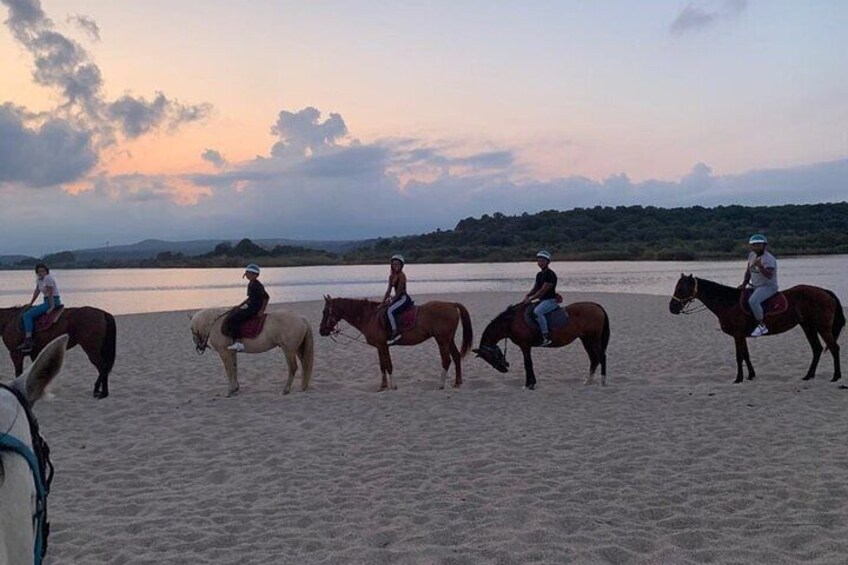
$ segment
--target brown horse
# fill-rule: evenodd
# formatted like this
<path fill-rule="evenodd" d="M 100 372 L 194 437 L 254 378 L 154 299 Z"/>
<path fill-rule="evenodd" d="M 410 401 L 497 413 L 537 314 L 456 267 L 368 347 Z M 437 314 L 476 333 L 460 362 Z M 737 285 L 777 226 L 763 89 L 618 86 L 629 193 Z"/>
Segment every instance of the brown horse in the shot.
<path fill-rule="evenodd" d="M 533 308 L 533 304 L 518 304 L 509 307 L 490 322 L 483 332 L 479 348 L 473 351 L 501 373 L 505 373 L 510 369 L 504 353 L 497 345 L 499 341 L 508 338 L 522 350 L 526 375 L 525 389 L 535 390 L 536 380 L 531 354 L 531 348 L 540 342 L 540 335 L 537 329 L 529 327 L 525 321 L 525 308 Z M 568 316 L 568 324 L 563 327 L 551 330 L 550 336 L 552 343 L 550 347 L 562 347 L 579 338 L 589 356 L 590 362 L 590 370 L 584 384 L 591 384 L 597 367 L 601 366 L 601 385 L 606 386 L 606 352 L 610 337 L 609 317 L 601 305 L 591 302 L 578 302 L 567 305 L 565 309 Z"/>
<path fill-rule="evenodd" d="M 433 337 L 437 342 L 442 361 L 441 390 L 444 386 L 448 370 L 452 359 L 455 365 L 455 376 L 454 387 L 459 387 L 462 383 L 461 360 L 471 348 L 473 337 L 470 317 L 466 308 L 460 303 L 436 301 L 431 301 L 419 307 L 415 327 L 403 332 L 402 338 L 393 345 L 416 345 Z M 332 298 L 325 295 L 325 305 L 319 332 L 324 337 L 338 332 L 336 327 L 340 320 L 346 321 L 362 333 L 367 343 L 377 348 L 382 376 L 380 391 L 388 388 L 397 389 L 392 380 L 393 367 L 387 342 L 389 336 L 388 329 L 381 319 L 385 317 L 386 307 L 382 303 L 363 299 Z M 454 336 L 461 320 L 463 331 L 461 350 L 454 344 Z"/>
<path fill-rule="evenodd" d="M 68 334 L 69 338 L 67 348 L 69 349 L 79 344 L 99 373 L 94 387 L 93 396 L 101 399 L 109 396 L 108 377 L 114 365 L 116 351 L 116 326 L 114 317 L 108 312 L 92 307 L 66 308 L 60 317 L 50 328 L 33 334 L 34 346 L 30 354 L 24 354 L 18 348 L 24 336 L 21 320 L 21 315 L 28 307 L 19 306 L 10 308 L 0 308 L 0 333 L 9 351 L 17 376 L 23 372 L 24 358 L 28 355 L 34 360 L 43 347 L 59 335 Z"/>
<path fill-rule="evenodd" d="M 823 350 L 818 337 L 820 335 L 833 356 L 834 370 L 832 381 L 838 381 L 841 377 L 838 337 L 846 322 L 840 301 L 832 291 L 809 285 L 798 285 L 783 291 L 790 307 L 784 312 L 771 314 L 766 313 L 765 322 L 769 335 L 780 334 L 800 325 L 812 349 L 813 360 L 803 380 L 813 379 Z M 743 382 L 743 360 L 748 367 L 748 380 L 755 378 L 755 372 L 750 359 L 746 340 L 756 325 L 754 317 L 743 310 L 741 304 L 741 290 L 689 275 L 681 274 L 669 304 L 671 314 L 680 314 L 693 300 L 698 299 L 714 314 L 718 317 L 722 331 L 734 338 L 736 350 L 737 372 L 735 383 Z"/>

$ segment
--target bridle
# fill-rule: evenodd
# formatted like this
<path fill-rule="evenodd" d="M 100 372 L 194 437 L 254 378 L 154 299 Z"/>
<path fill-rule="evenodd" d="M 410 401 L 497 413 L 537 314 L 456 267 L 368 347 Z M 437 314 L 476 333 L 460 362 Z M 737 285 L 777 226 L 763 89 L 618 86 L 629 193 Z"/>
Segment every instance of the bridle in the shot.
<path fill-rule="evenodd" d="M 694 277 L 694 285 L 691 296 L 680 298 L 676 294 L 672 296 L 672 300 L 676 301 L 681 304 L 681 309 L 680 313 L 685 314 L 689 314 L 696 313 L 702 311 L 701 309 L 691 309 L 687 310 L 687 308 L 698 296 L 698 279 Z"/>
<path fill-rule="evenodd" d="M 0 451 L 8 451 L 24 458 L 31 470 L 36 490 L 36 508 L 32 517 L 35 533 L 34 556 L 34 565 L 40 565 L 47 550 L 47 540 L 49 535 L 50 525 L 47 519 L 47 500 L 54 473 L 54 469 L 49 457 L 49 446 L 40 434 L 37 420 L 32 411 L 29 403 L 22 393 L 13 387 L 0 383 L 0 391 L 4 390 L 9 391 L 23 408 L 29 424 L 32 443 L 32 448 L 19 439 L 6 433 L 0 433 Z"/>
<path fill-rule="evenodd" d="M 326 324 L 322 323 L 322 327 L 328 327 L 328 335 L 334 342 L 338 342 L 338 337 L 343 337 L 351 341 L 357 341 L 363 343 L 368 343 L 363 339 L 361 337 L 361 331 L 359 336 L 353 336 L 343 332 L 338 326 L 342 320 L 342 318 L 336 318 L 333 313 L 333 304 L 331 299 L 327 304 Z"/>

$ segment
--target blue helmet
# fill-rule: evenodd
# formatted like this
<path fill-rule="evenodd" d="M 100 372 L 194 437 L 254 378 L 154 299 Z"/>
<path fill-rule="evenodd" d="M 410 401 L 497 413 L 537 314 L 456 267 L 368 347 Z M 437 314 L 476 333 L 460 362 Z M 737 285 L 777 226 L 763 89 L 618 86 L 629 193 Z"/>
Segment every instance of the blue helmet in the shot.
<path fill-rule="evenodd" d="M 749 244 L 753 245 L 754 244 L 766 244 L 768 243 L 766 237 L 762 234 L 757 233 L 751 236 L 749 240 Z"/>

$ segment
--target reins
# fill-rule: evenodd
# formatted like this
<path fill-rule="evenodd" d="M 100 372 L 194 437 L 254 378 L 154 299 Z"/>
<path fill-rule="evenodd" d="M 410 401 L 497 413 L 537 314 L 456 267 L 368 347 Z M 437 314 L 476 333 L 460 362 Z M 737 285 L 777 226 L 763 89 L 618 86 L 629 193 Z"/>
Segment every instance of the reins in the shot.
<path fill-rule="evenodd" d="M 19 439 L 6 433 L 0 434 L 0 451 L 8 451 L 19 455 L 24 458 L 31 470 L 36 490 L 36 508 L 32 518 L 35 531 L 34 556 L 34 565 L 40 565 L 47 551 L 47 541 L 50 529 L 50 525 L 47 519 L 47 500 L 54 473 L 54 468 L 49 456 L 50 450 L 46 442 L 40 434 L 38 422 L 27 400 L 20 391 L 0 382 L 0 390 L 7 390 L 14 396 L 24 411 L 30 428 L 32 447 L 26 445 Z"/>
<path fill-rule="evenodd" d="M 681 309 L 680 314 L 685 314 L 687 315 L 700 313 L 707 310 L 707 307 L 703 304 L 693 306 L 693 302 L 698 296 L 698 279 L 694 278 L 695 282 L 693 292 L 689 297 L 681 298 L 675 295 L 672 296 L 672 300 L 674 300 L 681 304 Z"/>

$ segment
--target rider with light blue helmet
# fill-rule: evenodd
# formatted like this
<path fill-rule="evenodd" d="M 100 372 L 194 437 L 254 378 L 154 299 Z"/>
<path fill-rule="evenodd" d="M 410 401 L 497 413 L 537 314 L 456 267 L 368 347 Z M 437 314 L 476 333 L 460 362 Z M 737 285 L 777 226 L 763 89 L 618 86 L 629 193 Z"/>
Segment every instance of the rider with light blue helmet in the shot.
<path fill-rule="evenodd" d="M 260 267 L 255 264 L 248 264 L 242 277 L 248 279 L 247 298 L 227 315 L 222 325 L 222 334 L 234 339 L 234 343 L 230 345 L 227 349 L 239 352 L 244 351 L 244 346 L 240 339 L 240 327 L 242 323 L 252 318 L 263 314 L 270 298 L 263 285 L 258 279 L 260 272 Z"/>
<path fill-rule="evenodd" d="M 758 337 L 768 333 L 768 329 L 764 323 L 764 315 L 762 303 L 778 292 L 777 267 L 777 259 L 765 249 L 769 242 L 763 234 L 753 234 L 749 240 L 751 251 L 748 257 L 748 262 L 741 289 L 750 284 L 753 289 L 748 301 L 752 313 L 756 319 L 758 324 L 751 334 L 751 337 Z"/>
<path fill-rule="evenodd" d="M 537 274 L 533 288 L 525 296 L 522 303 L 527 304 L 534 300 L 539 300 L 533 311 L 542 334 L 542 347 L 546 347 L 552 344 L 545 315 L 557 308 L 556 293 L 557 275 L 549 267 L 552 257 L 548 250 L 541 250 L 536 254 L 537 264 L 540 270 Z"/>

